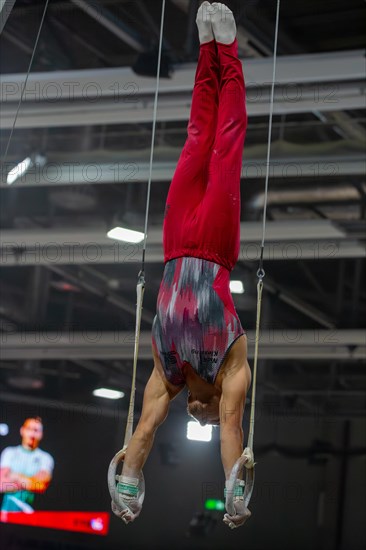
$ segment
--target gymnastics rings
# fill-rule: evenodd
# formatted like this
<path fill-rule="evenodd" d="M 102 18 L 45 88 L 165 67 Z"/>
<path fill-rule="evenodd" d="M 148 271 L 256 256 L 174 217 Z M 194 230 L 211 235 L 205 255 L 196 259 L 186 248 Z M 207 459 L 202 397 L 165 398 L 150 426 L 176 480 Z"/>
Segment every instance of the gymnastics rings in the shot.
<path fill-rule="evenodd" d="M 246 472 L 244 494 L 244 504 L 247 509 L 253 492 L 255 476 L 254 469 L 254 457 L 252 449 L 246 447 L 242 454 L 233 466 L 227 485 L 225 506 L 227 511 L 230 516 L 234 516 L 236 514 L 234 504 L 235 485 L 240 473 L 245 468 Z M 235 524 L 234 526 L 229 525 L 229 527 L 234 528 Z"/>
<path fill-rule="evenodd" d="M 109 491 L 112 501 L 111 505 L 113 513 L 118 517 L 121 517 L 122 512 L 126 511 L 133 515 L 133 513 L 126 503 L 125 503 L 118 498 L 118 485 L 122 476 L 117 474 L 118 467 L 123 463 L 126 454 L 127 446 L 126 446 L 115 454 L 110 463 L 108 470 L 108 485 Z M 143 503 L 145 495 L 145 483 L 142 471 L 139 476 L 139 491 L 137 499 L 141 508 Z"/>

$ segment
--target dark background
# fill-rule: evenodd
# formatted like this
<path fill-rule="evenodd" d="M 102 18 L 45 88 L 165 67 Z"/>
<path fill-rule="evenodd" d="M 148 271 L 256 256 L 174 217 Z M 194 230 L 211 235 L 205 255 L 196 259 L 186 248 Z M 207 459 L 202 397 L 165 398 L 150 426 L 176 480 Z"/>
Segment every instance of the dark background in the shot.
<path fill-rule="evenodd" d="M 113 515 L 108 537 L 102 537 L 7 525 L 1 525 L 4 536 L 14 544 L 32 544 L 30 540 L 56 541 L 60 544 L 77 544 L 92 548 L 119 548 L 122 540 L 125 548 L 235 548 L 244 538 L 248 547 L 258 550 L 268 547 L 270 543 L 274 549 L 343 547 L 336 540 L 340 536 L 346 548 L 362 549 L 366 540 L 363 519 L 363 510 L 365 506 L 365 442 L 361 436 L 364 421 L 325 417 L 317 409 L 305 417 L 293 406 L 273 416 L 268 402 L 266 410 L 258 409 L 256 429 L 256 484 L 250 507 L 253 515 L 245 528 L 232 532 L 223 525 L 221 512 L 208 512 L 207 534 L 187 536 L 193 515 L 204 511 L 204 503 L 207 498 L 223 499 L 223 475 L 220 461 L 218 429 L 214 429 L 212 441 L 208 443 L 186 440 L 186 417 L 177 413 L 173 403 L 171 415 L 158 432 L 153 450 L 145 467 L 146 495 L 142 513 L 137 522 L 126 526 Z M 34 509 L 109 511 L 110 501 L 106 481 L 108 464 L 123 437 L 124 421 L 118 420 L 119 408 L 110 409 L 115 418 L 106 416 L 104 409 L 94 409 L 94 414 L 36 407 L 17 407 L 6 403 L 3 407 L 1 420 L 10 423 L 10 433 L 1 439 L 1 448 L 18 443 L 18 427 L 28 414 L 41 414 L 45 424 L 45 433 L 41 448 L 51 453 L 55 460 L 54 478 L 46 494 L 37 496 Z"/>

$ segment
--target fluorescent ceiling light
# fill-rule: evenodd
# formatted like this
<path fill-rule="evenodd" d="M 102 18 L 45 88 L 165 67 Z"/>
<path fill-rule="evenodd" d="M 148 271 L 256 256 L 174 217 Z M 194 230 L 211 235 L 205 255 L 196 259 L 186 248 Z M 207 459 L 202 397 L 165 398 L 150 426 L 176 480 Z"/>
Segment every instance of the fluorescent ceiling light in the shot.
<path fill-rule="evenodd" d="M 120 227 L 115 227 L 107 233 L 107 237 L 114 239 L 132 243 L 140 243 L 144 238 L 144 233 Z"/>
<path fill-rule="evenodd" d="M 17 179 L 27 172 L 27 171 L 32 164 L 31 158 L 27 157 L 10 171 L 7 176 L 7 184 L 10 185 L 16 181 Z"/>
<path fill-rule="evenodd" d="M 230 281 L 230 291 L 233 293 L 240 294 L 244 293 L 244 286 L 242 282 L 242 281 L 237 280 L 234 280 Z"/>
<path fill-rule="evenodd" d="M 211 441 L 212 433 L 212 425 L 201 426 L 198 422 L 194 421 L 189 421 L 187 424 L 187 439 L 198 441 L 202 441 L 206 442 Z"/>
<path fill-rule="evenodd" d="M 93 391 L 93 395 L 99 397 L 101 397 L 111 399 L 119 399 L 124 397 L 124 392 L 106 388 L 98 388 Z"/>

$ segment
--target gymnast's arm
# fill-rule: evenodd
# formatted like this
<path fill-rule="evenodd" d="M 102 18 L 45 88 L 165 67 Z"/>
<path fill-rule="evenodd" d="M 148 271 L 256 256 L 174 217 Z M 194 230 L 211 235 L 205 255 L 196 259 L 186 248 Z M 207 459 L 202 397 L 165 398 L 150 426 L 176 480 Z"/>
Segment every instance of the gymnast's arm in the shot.
<path fill-rule="evenodd" d="M 123 476 L 138 477 L 146 461 L 152 447 L 156 430 L 163 423 L 167 416 L 170 402 L 185 386 L 174 386 L 168 382 L 155 366 L 145 388 L 141 416 L 135 431 L 131 439 L 127 449 L 123 467 Z"/>
<path fill-rule="evenodd" d="M 227 372 L 222 382 L 222 393 L 220 401 L 220 428 L 221 456 L 226 479 L 227 480 L 236 461 L 241 456 L 243 449 L 243 432 L 242 425 L 246 395 L 250 385 L 251 379 L 251 374 L 249 366 L 246 360 L 245 364 L 234 368 Z"/>

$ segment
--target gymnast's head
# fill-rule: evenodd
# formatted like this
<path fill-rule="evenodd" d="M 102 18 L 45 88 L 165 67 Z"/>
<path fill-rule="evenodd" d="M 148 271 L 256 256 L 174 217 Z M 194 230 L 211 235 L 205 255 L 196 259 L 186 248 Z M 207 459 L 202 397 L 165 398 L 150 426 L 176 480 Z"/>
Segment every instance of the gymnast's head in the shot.
<path fill-rule="evenodd" d="M 188 399 L 187 411 L 189 415 L 199 422 L 201 426 L 210 425 L 220 425 L 219 404 L 220 400 L 219 396 L 213 396 L 208 403 L 203 403 L 196 399 L 191 401 Z"/>

